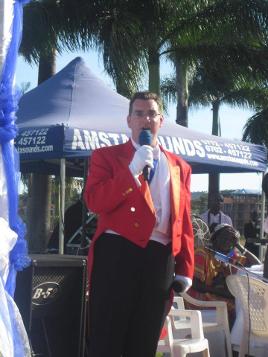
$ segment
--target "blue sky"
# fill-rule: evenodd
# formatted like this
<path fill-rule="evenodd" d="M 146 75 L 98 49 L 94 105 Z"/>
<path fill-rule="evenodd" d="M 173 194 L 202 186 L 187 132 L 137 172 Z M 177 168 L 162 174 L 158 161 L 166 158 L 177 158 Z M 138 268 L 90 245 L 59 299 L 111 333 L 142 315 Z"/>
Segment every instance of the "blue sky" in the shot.
<path fill-rule="evenodd" d="M 222 106 L 220 112 L 222 136 L 228 138 L 241 140 L 243 128 L 247 119 L 252 115 L 252 111 Z M 102 61 L 96 52 L 92 51 L 87 52 L 71 53 L 65 53 L 57 57 L 57 61 L 56 68 L 58 72 L 73 59 L 77 56 L 81 56 L 85 61 L 88 67 L 110 87 L 114 88 L 112 81 L 105 73 L 103 68 Z M 220 181 L 220 189 L 252 189 L 261 190 L 261 185 L 262 175 L 255 173 L 244 173 L 242 174 L 221 174 Z M 189 127 L 201 132 L 207 133 L 211 133 L 212 121 L 212 115 L 211 108 L 205 108 L 196 110 L 192 109 L 189 113 Z M 17 63 L 16 80 L 17 86 L 24 82 L 31 82 L 31 89 L 37 85 L 37 66 L 31 66 L 26 63 L 20 56 Z M 191 191 L 207 191 L 207 175 L 192 175 Z M 175 106 L 169 106 L 168 115 L 164 119 L 175 121 Z M 162 75 L 167 75 L 171 70 L 167 63 L 162 63 L 161 66 Z"/>

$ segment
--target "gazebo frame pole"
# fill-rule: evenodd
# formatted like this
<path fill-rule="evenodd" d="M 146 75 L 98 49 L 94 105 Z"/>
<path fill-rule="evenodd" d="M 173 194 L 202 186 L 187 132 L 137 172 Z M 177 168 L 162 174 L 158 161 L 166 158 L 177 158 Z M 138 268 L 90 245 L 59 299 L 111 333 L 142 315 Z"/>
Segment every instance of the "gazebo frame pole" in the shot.
<path fill-rule="evenodd" d="M 262 189 L 261 204 L 261 211 L 260 228 L 260 239 L 262 243 L 262 239 L 264 239 L 264 228 L 265 212 L 265 208 L 266 198 L 265 193 Z M 259 257 L 262 262 L 263 262 L 265 254 L 266 247 L 261 244 L 259 250 Z M 265 174 L 263 171 L 262 176 L 262 181 L 263 179 Z"/>
<path fill-rule="evenodd" d="M 64 222 L 65 202 L 65 192 L 66 172 L 66 161 L 63 157 L 61 160 L 60 158 L 60 193 L 59 191 L 60 196 L 59 215 L 59 254 L 64 254 Z"/>

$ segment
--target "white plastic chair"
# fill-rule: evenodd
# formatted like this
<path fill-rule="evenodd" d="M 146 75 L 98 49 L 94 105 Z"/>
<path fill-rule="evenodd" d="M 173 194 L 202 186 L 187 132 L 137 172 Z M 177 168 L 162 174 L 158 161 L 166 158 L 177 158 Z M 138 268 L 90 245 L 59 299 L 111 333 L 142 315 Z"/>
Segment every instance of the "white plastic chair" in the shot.
<path fill-rule="evenodd" d="M 208 340 L 204 338 L 202 326 L 202 319 L 200 311 L 194 310 L 171 309 L 168 316 L 166 317 L 165 326 L 167 330 L 167 335 L 165 339 L 159 341 L 157 352 L 171 353 L 170 354 L 171 357 L 183 357 L 190 353 L 202 352 L 203 357 L 210 357 L 209 351 Z M 175 318 L 182 319 L 188 318 L 190 322 L 190 335 L 184 338 L 174 338 L 174 329 L 176 329 L 176 326 L 173 321 Z"/>
<path fill-rule="evenodd" d="M 240 328 L 244 330 L 241 337 L 239 352 L 239 357 L 242 357 L 248 354 L 255 356 L 267 356 L 268 340 L 268 284 L 258 279 L 248 276 L 235 274 L 227 277 L 226 282 L 229 289 L 236 299 L 236 303 L 241 308 L 236 312 L 242 314 L 243 323 L 240 324 Z M 241 318 L 241 316 L 237 316 L 237 318 Z"/>
<path fill-rule="evenodd" d="M 173 303 L 172 308 L 179 309 L 185 309 L 184 300 L 182 296 L 174 296 L 173 299 Z"/>
<path fill-rule="evenodd" d="M 232 357 L 232 353 L 231 338 L 229 324 L 228 319 L 227 304 L 223 301 L 204 301 L 198 300 L 192 297 L 186 293 L 180 293 L 183 299 L 193 305 L 198 307 L 202 307 L 202 311 L 201 309 L 203 323 L 202 324 L 204 333 L 216 332 L 221 331 L 224 335 L 226 353 L 228 357 Z M 206 316 L 208 316 L 208 321 L 206 321 Z"/>

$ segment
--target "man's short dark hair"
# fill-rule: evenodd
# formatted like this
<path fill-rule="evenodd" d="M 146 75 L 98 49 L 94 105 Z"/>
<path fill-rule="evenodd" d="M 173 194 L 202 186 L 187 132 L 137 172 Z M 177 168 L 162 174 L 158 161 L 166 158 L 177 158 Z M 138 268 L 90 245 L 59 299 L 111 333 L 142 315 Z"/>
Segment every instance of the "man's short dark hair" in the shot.
<path fill-rule="evenodd" d="M 129 104 L 129 115 L 131 115 L 134 101 L 138 99 L 145 100 L 149 100 L 151 99 L 155 101 L 158 105 L 158 106 L 160 113 L 162 113 L 163 107 L 162 101 L 159 95 L 155 93 L 147 91 L 143 91 L 141 92 L 136 92 L 132 97 Z"/>
<path fill-rule="evenodd" d="M 222 194 L 218 193 L 216 194 L 210 194 L 208 198 L 209 201 L 214 202 L 224 202 L 224 198 Z"/>

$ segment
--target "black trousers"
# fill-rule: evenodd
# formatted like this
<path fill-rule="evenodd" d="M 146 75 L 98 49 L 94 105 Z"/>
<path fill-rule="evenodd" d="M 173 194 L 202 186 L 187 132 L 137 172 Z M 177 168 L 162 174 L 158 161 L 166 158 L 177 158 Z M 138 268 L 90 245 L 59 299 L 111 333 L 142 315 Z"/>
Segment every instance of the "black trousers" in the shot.
<path fill-rule="evenodd" d="M 174 268 L 174 259 L 171 252 L 171 245 L 165 246 L 157 242 L 150 241 L 146 248 L 140 248 L 121 236 L 105 233 L 95 242 L 93 268 L 91 280 L 91 287 L 89 301 L 89 339 L 88 344 L 90 357 L 154 357 L 165 315 L 166 307 L 169 302 L 170 288 L 173 280 Z"/>

